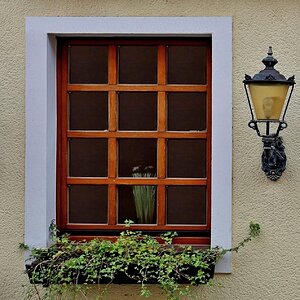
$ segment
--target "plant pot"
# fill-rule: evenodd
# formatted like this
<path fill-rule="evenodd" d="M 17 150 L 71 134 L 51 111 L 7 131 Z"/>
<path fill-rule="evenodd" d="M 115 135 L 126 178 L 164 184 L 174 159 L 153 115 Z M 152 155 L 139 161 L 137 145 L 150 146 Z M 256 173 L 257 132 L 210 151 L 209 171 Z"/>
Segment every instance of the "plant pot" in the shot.
<path fill-rule="evenodd" d="M 38 272 L 42 271 L 42 267 L 38 265 L 40 263 L 37 261 L 33 261 L 30 263 L 25 265 L 28 276 L 31 284 L 42 284 L 45 288 L 52 284 L 61 284 L 65 283 L 72 284 L 81 284 L 85 283 L 92 284 L 107 284 L 111 283 L 118 284 L 139 284 L 139 270 L 137 269 L 137 265 L 131 264 L 128 265 L 126 273 L 122 271 L 117 272 L 113 280 L 107 277 L 103 277 L 99 280 L 87 280 L 87 275 L 80 273 L 72 276 L 73 280 L 65 280 L 55 281 L 51 282 L 46 280 L 40 280 L 34 276 L 34 272 Z M 200 281 L 194 283 L 197 284 L 204 284 L 214 277 L 215 262 L 210 263 L 208 268 L 204 269 L 198 268 L 191 265 L 184 266 L 185 269 L 176 281 L 181 284 L 190 284 L 190 283 L 187 277 L 190 276 L 196 276 L 199 270 L 204 272 L 204 279 Z M 144 283 L 151 284 L 157 284 L 159 281 L 155 277 Z M 153 274 L 157 274 L 158 269 L 154 267 L 150 270 Z"/>

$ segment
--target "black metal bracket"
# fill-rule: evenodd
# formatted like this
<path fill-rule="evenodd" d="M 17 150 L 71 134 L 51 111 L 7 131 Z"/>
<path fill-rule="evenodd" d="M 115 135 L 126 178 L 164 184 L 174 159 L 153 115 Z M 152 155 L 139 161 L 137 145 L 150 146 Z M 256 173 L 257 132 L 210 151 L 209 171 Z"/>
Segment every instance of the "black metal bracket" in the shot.
<path fill-rule="evenodd" d="M 258 136 L 263 138 L 266 137 L 273 137 L 271 138 L 277 137 L 280 131 L 286 129 L 287 127 L 287 123 L 283 120 L 279 121 L 275 120 L 251 120 L 248 124 L 248 126 L 252 129 L 256 131 Z M 259 131 L 258 123 L 265 123 L 266 125 L 266 134 L 261 134 L 260 129 Z M 275 123 L 279 125 L 278 126 L 275 134 L 270 134 L 270 125 L 271 123 Z"/>
<path fill-rule="evenodd" d="M 265 173 L 268 178 L 274 181 L 278 180 L 281 176 L 285 169 L 286 165 L 286 161 L 287 159 L 284 150 L 285 148 L 283 144 L 282 137 L 273 135 L 275 136 L 263 137 L 262 141 L 264 145 L 263 147 L 262 160 L 262 169 Z"/>
<path fill-rule="evenodd" d="M 260 120 L 251 120 L 248 124 L 248 126 L 256 131 L 258 136 L 262 137 L 263 146 L 262 161 L 262 169 L 265 173 L 268 178 L 274 181 L 278 180 L 281 176 L 285 169 L 286 165 L 286 161 L 287 159 L 284 150 L 285 148 L 283 144 L 282 137 L 279 136 L 279 132 L 287 127 L 287 123 L 284 121 Z M 278 123 L 278 128 L 274 134 L 270 134 L 269 131 L 270 123 Z M 258 123 L 266 123 L 266 134 L 261 134 L 260 129 L 259 131 Z"/>

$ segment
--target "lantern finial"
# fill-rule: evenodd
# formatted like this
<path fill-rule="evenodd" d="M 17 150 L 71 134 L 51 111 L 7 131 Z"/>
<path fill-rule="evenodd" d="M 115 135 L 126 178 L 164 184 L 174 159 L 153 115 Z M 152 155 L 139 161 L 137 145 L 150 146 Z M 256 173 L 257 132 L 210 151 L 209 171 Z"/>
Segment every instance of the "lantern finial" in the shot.
<path fill-rule="evenodd" d="M 272 46 L 269 46 L 269 49 L 267 54 L 270 56 L 272 56 L 273 55 Z"/>
<path fill-rule="evenodd" d="M 264 64 L 266 68 L 273 68 L 277 63 L 278 62 L 276 58 L 273 57 L 273 53 L 272 48 L 270 45 L 268 51 L 268 56 L 261 61 L 264 63 Z"/>

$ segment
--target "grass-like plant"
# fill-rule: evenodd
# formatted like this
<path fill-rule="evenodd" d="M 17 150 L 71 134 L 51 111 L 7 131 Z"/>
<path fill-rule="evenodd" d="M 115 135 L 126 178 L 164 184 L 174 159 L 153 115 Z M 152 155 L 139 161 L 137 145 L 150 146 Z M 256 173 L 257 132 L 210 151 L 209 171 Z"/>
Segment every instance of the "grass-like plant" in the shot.
<path fill-rule="evenodd" d="M 134 185 L 133 188 L 133 193 L 138 223 L 143 224 L 149 224 L 153 223 L 153 219 L 155 207 L 156 193 L 156 186 L 144 185 Z M 155 177 L 154 170 L 152 166 L 148 166 L 144 168 L 138 166 L 133 168 L 132 173 L 132 177 L 146 178 Z"/>
<path fill-rule="evenodd" d="M 260 233 L 260 226 L 251 222 L 249 236 L 232 249 L 225 249 L 217 248 L 201 250 L 195 249 L 190 246 L 173 246 L 172 241 L 176 233 L 166 233 L 161 236 L 160 241 L 156 238 L 138 231 L 124 230 L 115 242 L 106 240 L 96 239 L 89 241 L 75 242 L 65 235 L 56 238 L 49 248 L 31 249 L 31 257 L 32 261 L 27 270 L 32 284 L 27 295 L 27 299 L 75 299 L 76 293 L 82 294 L 88 300 L 87 291 L 89 284 L 97 284 L 98 299 L 105 299 L 107 294 L 102 292 L 107 290 L 110 283 L 116 282 L 129 281 L 140 284 L 141 288 L 140 292 L 143 297 L 150 297 L 149 283 L 157 283 L 166 295 L 167 299 L 177 300 L 184 295 L 189 295 L 191 286 L 208 282 L 212 276 L 215 263 L 229 251 L 237 251 Z M 126 225 L 130 226 L 133 222 L 127 220 Z M 25 250 L 24 243 L 20 247 Z"/>

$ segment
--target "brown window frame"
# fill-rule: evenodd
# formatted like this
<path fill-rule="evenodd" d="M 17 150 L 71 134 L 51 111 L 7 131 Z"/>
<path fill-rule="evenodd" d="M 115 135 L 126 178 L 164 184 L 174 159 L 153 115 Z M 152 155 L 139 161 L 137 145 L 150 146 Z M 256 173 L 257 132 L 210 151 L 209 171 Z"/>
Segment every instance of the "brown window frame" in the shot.
<path fill-rule="evenodd" d="M 211 118 L 212 113 L 211 96 L 212 85 L 211 78 L 211 40 L 207 38 L 188 39 L 160 38 L 130 38 L 58 38 L 57 81 L 57 205 L 57 222 L 60 232 L 69 232 L 74 239 L 89 239 L 98 236 L 109 239 L 114 239 L 118 232 L 124 230 L 124 224 L 117 224 L 117 185 L 157 185 L 157 225 L 132 225 L 130 229 L 146 231 L 155 234 L 166 231 L 176 231 L 180 234 L 173 243 L 210 245 L 211 213 Z M 123 138 L 152 138 L 157 139 L 157 178 L 117 178 L 117 139 Z M 108 224 L 74 224 L 68 223 L 67 187 L 72 184 L 108 185 Z M 108 118 L 108 131 L 98 131 L 68 130 L 68 93 L 77 91 L 103 91 L 108 92 L 109 113 Z M 123 92 L 130 91 L 157 92 L 158 96 L 157 110 L 157 131 L 117 131 L 117 92 Z M 176 225 L 166 224 L 166 185 L 187 185 L 206 186 L 206 225 Z M 205 92 L 207 96 L 207 127 L 205 131 L 167 131 L 166 124 L 166 100 L 168 92 Z M 68 138 L 108 138 L 108 177 L 104 178 L 78 177 L 68 177 L 68 142 Z M 206 139 L 206 178 L 166 178 L 166 142 L 168 138 L 181 139 Z M 108 45 L 108 84 L 68 84 L 68 46 L 73 45 Z M 167 84 L 167 65 L 166 50 L 168 45 L 203 45 L 207 47 L 207 65 L 206 84 Z M 117 50 L 118 45 L 158 45 L 157 72 L 157 84 L 118 84 L 118 73 Z"/>

